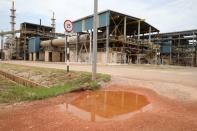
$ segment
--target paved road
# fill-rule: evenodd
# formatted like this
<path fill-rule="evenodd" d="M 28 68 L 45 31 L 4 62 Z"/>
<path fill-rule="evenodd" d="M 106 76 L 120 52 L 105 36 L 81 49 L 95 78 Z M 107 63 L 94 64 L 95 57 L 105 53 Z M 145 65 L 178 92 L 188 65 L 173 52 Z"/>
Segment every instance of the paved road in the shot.
<path fill-rule="evenodd" d="M 166 93 L 165 95 L 170 96 L 168 97 L 175 98 L 173 97 L 179 98 L 181 94 L 182 96 L 183 94 L 183 99 L 187 99 L 184 97 L 191 97 L 196 100 L 197 100 L 197 68 L 185 67 L 162 66 L 138 65 L 130 65 L 124 66 L 120 65 L 112 66 L 103 66 L 99 65 L 97 69 L 99 73 L 103 73 L 112 75 L 113 81 L 113 82 L 118 83 L 127 84 L 131 84 L 139 86 L 144 86 L 153 89 L 159 93 L 162 94 Z M 66 67 L 64 63 L 51 63 L 41 62 L 19 61 L 4 61 L 4 63 L 8 63 L 15 64 L 30 66 L 39 67 L 43 67 L 61 69 L 66 69 Z M 71 64 L 70 68 L 72 69 L 70 70 L 81 71 L 86 71 L 91 72 L 91 65 L 77 64 Z M 175 94 L 179 93 L 177 96 Z"/>

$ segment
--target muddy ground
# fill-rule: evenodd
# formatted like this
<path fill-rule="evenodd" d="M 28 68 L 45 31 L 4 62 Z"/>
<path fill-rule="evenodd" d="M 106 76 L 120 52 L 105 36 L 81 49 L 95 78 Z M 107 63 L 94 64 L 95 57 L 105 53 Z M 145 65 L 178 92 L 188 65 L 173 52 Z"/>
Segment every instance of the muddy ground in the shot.
<path fill-rule="evenodd" d="M 103 130 L 112 131 L 116 130 L 121 131 L 180 131 L 196 131 L 197 127 L 197 102 L 193 102 L 187 103 L 179 102 L 165 98 L 150 90 L 139 87 L 134 87 L 122 85 L 111 85 L 102 89 L 103 90 L 110 90 L 117 91 L 121 90 L 135 92 L 144 95 L 148 98 L 151 103 L 152 108 L 145 112 L 136 114 L 133 116 L 131 118 L 119 121 L 118 120 L 103 122 L 91 122 L 82 120 L 70 113 L 61 110 L 58 105 L 65 103 L 70 102 L 83 93 L 72 93 L 63 95 L 55 98 L 51 98 L 46 100 L 38 101 L 30 103 L 24 103 L 21 105 L 2 107 L 0 114 L 1 117 L 0 122 L 0 130 L 5 131 L 10 131 L 12 130 L 17 131 L 26 130 L 24 131 L 41 130 L 66 130 L 71 131 L 86 130 L 91 131 L 96 130 L 101 131 Z"/>
<path fill-rule="evenodd" d="M 97 70 L 101 73 L 112 74 L 112 82 L 105 86 L 100 90 L 110 90 L 117 91 L 117 90 L 134 92 L 145 95 L 148 98 L 152 105 L 151 109 L 145 112 L 136 114 L 130 118 L 121 121 L 91 122 L 82 120 L 70 113 L 62 111 L 57 106 L 64 103 L 69 103 L 84 92 L 72 93 L 66 94 L 55 98 L 27 103 L 23 103 L 15 105 L 4 106 L 0 108 L 0 130 L 4 131 L 11 130 L 19 130 L 17 131 L 26 130 L 66 130 L 70 131 L 81 130 L 87 130 L 91 131 L 96 130 L 107 130 L 111 131 L 115 130 L 120 131 L 188 131 L 197 131 L 197 68 L 171 67 L 152 67 L 144 66 L 146 67 L 126 66 L 99 66 Z M 11 63 L 20 64 L 43 67 L 48 67 L 60 69 L 64 68 L 64 64 L 52 63 L 37 63 L 16 61 Z M 86 65 L 73 65 L 72 68 L 78 70 L 89 71 L 90 66 Z"/>

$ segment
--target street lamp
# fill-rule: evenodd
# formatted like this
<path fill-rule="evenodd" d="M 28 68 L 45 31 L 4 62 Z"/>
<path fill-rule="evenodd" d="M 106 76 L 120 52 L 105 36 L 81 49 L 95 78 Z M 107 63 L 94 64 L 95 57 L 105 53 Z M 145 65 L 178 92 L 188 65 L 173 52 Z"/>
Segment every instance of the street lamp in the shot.
<path fill-rule="evenodd" d="M 94 25 L 93 40 L 93 52 L 92 67 L 92 79 L 93 81 L 96 80 L 97 65 L 97 24 L 98 20 L 97 22 L 98 18 L 97 19 L 98 15 L 98 0 L 94 0 Z"/>

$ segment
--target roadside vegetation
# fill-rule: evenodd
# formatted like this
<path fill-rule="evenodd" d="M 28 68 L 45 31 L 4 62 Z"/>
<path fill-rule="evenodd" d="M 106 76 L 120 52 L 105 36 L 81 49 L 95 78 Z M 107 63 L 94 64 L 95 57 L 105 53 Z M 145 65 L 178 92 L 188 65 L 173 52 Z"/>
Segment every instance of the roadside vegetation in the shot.
<path fill-rule="evenodd" d="M 91 77 L 91 73 L 83 72 L 76 72 L 72 71 L 69 73 L 67 73 L 63 70 L 49 69 L 43 68 L 39 68 L 23 66 L 12 65 L 8 64 L 4 64 L 3 66 L 4 71 L 6 70 L 9 72 L 18 72 L 14 75 L 21 74 L 25 72 L 32 72 L 28 76 L 28 78 L 32 78 L 32 74 L 35 79 L 36 77 L 36 73 L 40 79 L 39 80 L 35 82 L 41 81 L 44 83 L 45 78 L 49 87 L 50 88 L 42 88 L 44 87 L 37 88 L 27 87 L 20 85 L 19 85 L 0 76 L 0 103 L 12 103 L 24 101 L 28 101 L 44 99 L 46 98 L 53 97 L 66 93 L 74 91 L 87 90 L 94 90 L 98 89 L 101 85 L 103 83 L 110 81 L 110 76 L 108 75 L 101 74 L 97 74 L 97 80 L 92 82 Z M 41 77 L 44 76 L 44 78 Z"/>

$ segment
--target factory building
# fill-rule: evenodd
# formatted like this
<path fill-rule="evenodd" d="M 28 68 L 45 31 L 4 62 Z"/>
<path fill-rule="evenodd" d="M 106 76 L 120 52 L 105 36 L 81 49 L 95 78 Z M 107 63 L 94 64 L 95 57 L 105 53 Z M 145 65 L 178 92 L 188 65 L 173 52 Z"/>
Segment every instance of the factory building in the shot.
<path fill-rule="evenodd" d="M 159 29 L 146 22 L 145 20 L 110 10 L 106 10 L 98 14 L 98 29 L 97 62 L 101 64 L 163 64 L 170 65 L 193 66 L 197 66 L 197 30 L 193 30 L 165 33 L 159 33 Z M 22 23 L 19 30 L 15 30 L 15 14 L 16 10 L 13 2 L 11 10 L 11 31 L 4 32 L 0 32 L 1 40 L 1 58 L 8 59 L 13 59 L 34 61 L 57 62 L 65 62 L 65 35 L 62 33 L 55 33 L 55 14 L 53 11 L 51 26 L 42 25 L 41 20 L 39 24 L 35 24 L 26 22 Z M 70 55 L 70 61 L 76 63 L 87 63 L 91 64 L 93 47 L 93 15 L 91 15 L 77 20 L 73 21 L 73 31 L 67 39 Z M 20 33 L 19 38 L 15 35 Z M 6 41 L 4 42 L 4 37 L 6 37 Z"/>
<path fill-rule="evenodd" d="M 135 64 L 152 63 L 155 61 L 155 57 L 156 51 L 159 51 L 159 46 L 151 42 L 151 34 L 157 33 L 160 31 L 143 20 L 135 17 L 134 17 L 113 11 L 108 10 L 99 13 L 98 27 L 98 47 L 97 51 L 98 63 L 103 64 L 126 64 L 131 63 Z M 73 22 L 74 28 L 73 35 L 68 38 L 69 47 L 70 51 L 70 61 L 73 62 L 87 63 L 91 63 L 92 56 L 93 38 L 92 36 L 93 32 L 93 15 L 79 19 Z M 65 45 L 65 38 L 57 39 L 45 41 L 41 41 L 40 43 L 41 50 L 37 48 L 36 52 L 40 51 L 41 52 L 45 51 L 45 61 L 61 62 L 65 60 L 64 57 L 65 51 L 64 53 Z M 148 34 L 149 35 L 148 39 L 144 36 Z M 35 43 L 34 47 L 40 44 L 38 43 Z M 29 54 L 32 55 L 32 53 Z"/>
<path fill-rule="evenodd" d="M 152 39 L 153 42 L 159 44 L 161 48 L 160 49 L 161 54 L 162 64 L 176 65 L 185 66 L 197 66 L 197 30 L 188 30 L 186 31 L 174 32 L 166 33 L 162 33 L 158 35 L 156 39 Z"/>

